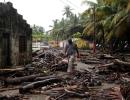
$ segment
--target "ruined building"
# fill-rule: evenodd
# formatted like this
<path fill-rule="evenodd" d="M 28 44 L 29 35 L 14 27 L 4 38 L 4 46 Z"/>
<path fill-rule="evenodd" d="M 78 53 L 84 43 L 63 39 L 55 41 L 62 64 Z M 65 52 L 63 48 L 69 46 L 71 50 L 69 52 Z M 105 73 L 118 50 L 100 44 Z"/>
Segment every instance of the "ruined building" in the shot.
<path fill-rule="evenodd" d="M 8 66 L 15 66 L 22 65 L 26 63 L 30 63 L 31 62 L 32 42 L 32 29 L 31 29 L 29 24 L 27 24 L 26 20 L 23 19 L 22 15 L 18 14 L 17 10 L 14 8 L 13 7 L 12 3 L 8 2 L 6 3 L 0 3 L 0 68 L 6 68 Z"/>

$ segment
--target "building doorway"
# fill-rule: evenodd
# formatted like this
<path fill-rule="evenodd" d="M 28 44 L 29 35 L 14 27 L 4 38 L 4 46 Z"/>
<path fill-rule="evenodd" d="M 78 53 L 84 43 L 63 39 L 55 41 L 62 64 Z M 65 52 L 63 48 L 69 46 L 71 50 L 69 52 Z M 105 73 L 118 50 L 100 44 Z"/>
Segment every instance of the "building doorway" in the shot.
<path fill-rule="evenodd" d="M 11 60 L 10 55 L 11 57 L 10 52 L 11 54 L 10 50 L 11 52 L 10 47 L 10 37 L 9 33 L 4 33 L 3 36 L 3 55 L 2 53 L 3 57 L 3 67 L 7 66 L 11 66 Z"/>

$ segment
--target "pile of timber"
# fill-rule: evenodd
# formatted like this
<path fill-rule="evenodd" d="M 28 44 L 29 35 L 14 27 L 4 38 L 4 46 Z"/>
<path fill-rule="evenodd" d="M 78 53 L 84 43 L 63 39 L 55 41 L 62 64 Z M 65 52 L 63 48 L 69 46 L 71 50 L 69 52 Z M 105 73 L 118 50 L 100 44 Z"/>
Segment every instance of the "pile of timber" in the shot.
<path fill-rule="evenodd" d="M 64 57 L 64 55 L 61 51 L 53 49 L 49 50 L 51 49 L 43 51 L 41 50 L 42 51 L 37 51 L 33 53 L 33 63 L 32 63 L 34 67 L 47 68 L 52 71 L 58 71 L 56 70 L 60 71 L 58 70 L 63 71 L 61 70 L 66 71 L 67 70 L 68 64 L 68 63 L 63 61 Z"/>
<path fill-rule="evenodd" d="M 130 63 L 119 58 L 106 54 L 102 54 L 92 57 L 92 56 L 88 54 L 86 55 L 82 54 L 83 58 L 82 61 L 87 64 L 93 64 L 96 66 L 92 68 L 92 72 L 87 70 L 82 71 L 84 72 L 75 71 L 71 74 L 67 73 L 66 72 L 68 66 L 67 62 L 63 60 L 64 58 L 64 54 L 58 50 L 52 49 L 53 50 L 42 51 L 44 50 L 37 51 L 33 53 L 33 63 L 27 65 L 20 69 L 15 69 L 9 70 L 11 69 L 2 70 L 1 68 L 1 72 L 5 72 L 8 74 L 10 71 L 10 76 L 6 77 L 7 78 L 2 78 L 3 84 L 3 85 L 8 87 L 10 85 L 18 85 L 17 89 L 18 89 L 20 94 L 32 93 L 33 94 L 39 94 L 48 95 L 48 99 L 47 97 L 46 100 L 68 100 L 66 99 L 74 100 L 74 98 L 84 99 L 93 100 L 106 100 L 108 99 L 101 97 L 105 95 L 103 93 L 107 94 L 111 91 L 106 91 L 104 88 L 101 92 L 94 89 L 98 87 L 101 88 L 104 84 L 105 83 L 103 82 L 111 84 L 109 83 L 121 84 L 125 82 L 129 82 L 129 79 L 130 75 L 125 73 L 120 73 L 119 69 L 119 67 L 121 71 L 124 70 L 128 71 L 129 68 L 130 70 Z M 22 74 L 18 76 L 17 72 L 22 72 Z M 1 96 L 1 98 L 9 98 L 6 96 Z M 105 74 L 100 74 L 103 69 Z M 56 73 L 60 71 L 66 71 L 61 73 L 60 73 Z M 4 89 L 0 89 L 1 92 Z M 125 69 L 128 68 L 127 70 Z M 46 70 L 46 75 L 45 73 Z M 109 71 L 108 73 L 106 72 Z"/>

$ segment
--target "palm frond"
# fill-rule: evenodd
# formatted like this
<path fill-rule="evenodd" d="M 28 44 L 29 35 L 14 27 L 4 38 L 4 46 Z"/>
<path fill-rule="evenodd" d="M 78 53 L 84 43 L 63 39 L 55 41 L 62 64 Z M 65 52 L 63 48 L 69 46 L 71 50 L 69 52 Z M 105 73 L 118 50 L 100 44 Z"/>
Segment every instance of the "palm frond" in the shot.
<path fill-rule="evenodd" d="M 106 42 L 110 42 L 115 35 L 113 30 L 110 32 L 105 34 L 105 36 Z"/>
<path fill-rule="evenodd" d="M 112 29 L 111 24 L 111 22 L 114 16 L 112 15 L 103 20 L 101 20 L 101 22 L 105 29 L 107 31 L 111 29 Z"/>
<path fill-rule="evenodd" d="M 82 4 L 86 4 L 92 7 L 98 5 L 96 3 L 89 0 L 84 0 L 82 3 Z"/>
<path fill-rule="evenodd" d="M 83 34 L 88 36 L 92 35 L 92 34 L 94 30 L 94 23 L 92 22 L 88 22 L 90 23 L 87 23 L 86 27 L 83 31 Z"/>
<path fill-rule="evenodd" d="M 130 0 L 128 1 L 127 10 L 130 11 Z"/>
<path fill-rule="evenodd" d="M 121 19 L 120 20 L 115 26 L 114 28 L 113 26 L 113 28 L 109 34 L 106 34 L 106 37 L 107 41 L 112 41 L 110 40 L 114 37 L 119 38 L 123 38 L 125 36 L 128 29 L 127 22 L 126 21 L 128 17 L 129 16 L 125 16 Z"/>
<path fill-rule="evenodd" d="M 111 26 L 115 26 L 120 20 L 121 19 L 125 16 L 127 15 L 127 13 L 126 9 L 123 9 L 123 10 L 114 15 L 114 17 L 111 23 Z"/>
<path fill-rule="evenodd" d="M 120 38 L 118 37 L 124 37 L 125 36 L 128 29 L 127 20 L 128 16 L 126 16 L 122 18 L 115 26 L 115 33 L 116 37 Z"/>

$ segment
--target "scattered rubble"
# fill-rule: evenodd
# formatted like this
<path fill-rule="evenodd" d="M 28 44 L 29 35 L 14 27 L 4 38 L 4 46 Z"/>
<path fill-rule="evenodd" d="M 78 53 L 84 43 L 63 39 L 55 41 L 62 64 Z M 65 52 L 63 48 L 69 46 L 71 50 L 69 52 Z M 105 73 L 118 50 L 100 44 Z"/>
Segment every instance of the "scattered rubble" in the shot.
<path fill-rule="evenodd" d="M 130 66 L 129 62 L 123 60 L 114 56 L 113 56 L 106 54 L 101 54 L 93 55 L 90 51 L 88 54 L 84 53 L 81 52 L 80 59 L 79 61 L 84 63 L 87 64 L 95 66 L 87 70 L 83 70 L 82 72 L 76 70 L 72 73 L 71 74 L 66 72 L 67 71 L 68 63 L 65 59 L 65 57 L 61 50 L 51 49 L 49 50 L 44 50 L 33 52 L 33 60 L 32 64 L 28 64 L 20 68 L 8 69 L 0 69 L 0 75 L 1 73 L 0 80 L 0 95 L 0 100 L 25 100 L 26 93 L 27 94 L 40 94 L 45 95 L 48 97 L 44 100 L 73 100 L 77 99 L 75 100 L 109 100 L 106 96 L 114 86 L 112 84 L 119 87 L 126 83 L 130 81 L 130 76 L 129 69 L 130 71 Z M 11 95 L 7 95 L 1 94 L 4 92 L 9 90 L 18 90 L 17 94 Z M 104 84 L 108 84 L 109 85 L 104 85 Z"/>

